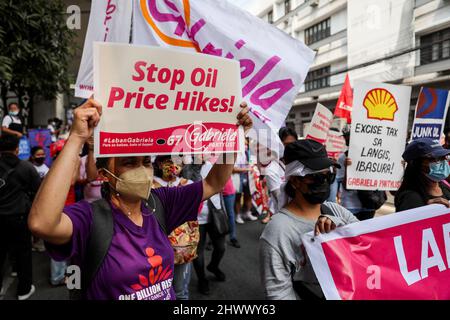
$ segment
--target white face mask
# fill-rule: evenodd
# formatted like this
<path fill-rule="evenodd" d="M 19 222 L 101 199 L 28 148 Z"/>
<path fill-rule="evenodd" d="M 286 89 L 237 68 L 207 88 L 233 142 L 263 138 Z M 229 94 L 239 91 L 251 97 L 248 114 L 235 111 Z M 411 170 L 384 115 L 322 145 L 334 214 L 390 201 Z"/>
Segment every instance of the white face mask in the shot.
<path fill-rule="evenodd" d="M 152 170 L 144 167 L 145 166 L 140 166 L 140 167 L 126 171 L 118 177 L 106 169 L 103 169 L 117 179 L 115 190 L 121 195 L 124 195 L 130 197 L 136 197 L 143 200 L 148 200 L 150 194 L 153 181 L 153 174 Z"/>

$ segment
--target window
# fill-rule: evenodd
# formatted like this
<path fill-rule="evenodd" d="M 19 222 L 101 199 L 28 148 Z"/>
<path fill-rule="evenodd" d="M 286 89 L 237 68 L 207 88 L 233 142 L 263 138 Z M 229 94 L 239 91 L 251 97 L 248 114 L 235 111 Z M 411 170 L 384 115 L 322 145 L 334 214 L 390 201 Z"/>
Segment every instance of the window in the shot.
<path fill-rule="evenodd" d="M 291 10 L 291 3 L 290 3 L 291 1 L 289 0 L 285 0 L 284 2 L 285 14 L 288 14 Z"/>
<path fill-rule="evenodd" d="M 302 118 L 309 118 L 311 116 L 310 113 L 311 112 L 302 112 L 301 115 Z"/>
<path fill-rule="evenodd" d="M 421 37 L 420 39 L 421 47 L 425 47 L 420 50 L 420 61 L 421 65 L 427 64 L 446 59 L 450 59 L 450 27 Z"/>
<path fill-rule="evenodd" d="M 269 23 L 273 23 L 273 10 L 272 10 L 268 12 L 267 16 L 267 20 Z"/>
<path fill-rule="evenodd" d="M 331 86 L 330 85 L 330 66 L 329 66 L 318 69 L 309 72 L 305 80 L 305 91 L 309 91 Z"/>
<path fill-rule="evenodd" d="M 295 131 L 296 131 L 295 128 L 295 124 L 292 122 L 286 122 L 286 127 L 290 128 Z"/>
<path fill-rule="evenodd" d="M 317 24 L 310 27 L 305 30 L 305 43 L 308 45 L 317 42 L 330 36 L 330 18 L 324 20 Z"/>
<path fill-rule="evenodd" d="M 289 119 L 295 119 L 296 118 L 296 114 L 294 113 L 290 113 L 289 115 Z"/>

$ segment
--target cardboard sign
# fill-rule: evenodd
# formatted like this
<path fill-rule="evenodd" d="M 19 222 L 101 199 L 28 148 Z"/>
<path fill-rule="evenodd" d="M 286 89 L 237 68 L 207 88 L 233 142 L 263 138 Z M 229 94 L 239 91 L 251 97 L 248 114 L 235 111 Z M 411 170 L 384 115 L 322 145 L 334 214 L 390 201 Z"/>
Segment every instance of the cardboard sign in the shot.
<path fill-rule="evenodd" d="M 325 146 L 329 157 L 335 159 L 336 161 L 339 157 L 341 153 L 345 152 L 346 148 L 346 144 L 345 139 L 340 132 L 333 130 L 329 130 Z"/>
<path fill-rule="evenodd" d="M 238 63 L 233 60 L 157 47 L 144 47 L 107 43 L 94 43 L 94 76 L 95 98 L 103 104 L 103 114 L 101 120 L 95 131 L 95 153 L 97 157 L 113 156 L 164 154 L 179 154 L 226 153 L 243 150 L 243 130 L 236 125 L 241 100 L 240 68 Z"/>
<path fill-rule="evenodd" d="M 431 205 L 340 227 L 327 234 L 322 234 L 313 238 L 312 232 L 304 235 L 302 240 L 318 280 L 327 299 L 344 300 L 389 300 L 412 299 L 429 299 L 450 300 L 450 210 L 442 205 Z"/>
<path fill-rule="evenodd" d="M 351 165 L 347 167 L 347 189 L 366 190 L 398 190 L 403 176 L 402 155 L 405 148 L 410 104 L 411 87 L 392 85 L 381 83 L 375 83 L 363 81 L 356 81 L 354 88 L 354 99 L 349 150 L 349 157 L 352 161 Z"/>
<path fill-rule="evenodd" d="M 422 138 L 431 138 L 436 140 L 440 140 L 444 128 L 448 107 L 450 102 L 449 95 L 449 91 L 438 89 L 422 87 L 419 96 L 416 108 L 414 121 L 412 129 L 411 140 Z"/>
<path fill-rule="evenodd" d="M 328 132 L 333 121 L 333 113 L 327 108 L 319 103 L 318 103 L 315 110 L 312 120 L 307 132 L 306 137 L 307 139 L 311 139 L 323 144 L 327 141 Z"/>

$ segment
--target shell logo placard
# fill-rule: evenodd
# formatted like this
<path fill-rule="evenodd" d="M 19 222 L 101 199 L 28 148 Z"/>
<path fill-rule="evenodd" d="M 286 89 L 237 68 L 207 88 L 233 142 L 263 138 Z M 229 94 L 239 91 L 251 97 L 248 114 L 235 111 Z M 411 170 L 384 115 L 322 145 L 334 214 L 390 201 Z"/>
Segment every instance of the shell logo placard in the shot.
<path fill-rule="evenodd" d="M 347 190 L 398 190 L 402 182 L 404 170 L 402 163 L 402 156 L 406 142 L 410 107 L 411 87 L 358 80 L 354 84 L 354 107 L 352 111 L 352 122 L 348 157 L 352 159 L 353 164 L 347 167 Z"/>
<path fill-rule="evenodd" d="M 387 90 L 383 88 L 376 88 L 369 91 L 366 95 L 363 101 L 363 105 L 367 111 L 367 118 L 381 120 L 394 121 L 395 114 L 398 110 L 398 106 L 395 97 Z"/>

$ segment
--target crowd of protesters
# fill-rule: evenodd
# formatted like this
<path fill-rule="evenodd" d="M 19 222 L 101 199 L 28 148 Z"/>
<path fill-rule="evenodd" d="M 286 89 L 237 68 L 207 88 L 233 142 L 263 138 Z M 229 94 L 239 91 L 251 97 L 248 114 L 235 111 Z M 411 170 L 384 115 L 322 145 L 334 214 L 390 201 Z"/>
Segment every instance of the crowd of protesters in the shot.
<path fill-rule="evenodd" d="M 83 271 L 81 291 L 71 296 L 85 299 L 134 299 L 133 291 L 148 299 L 189 300 L 189 285 L 193 269 L 198 279 L 198 291 L 205 295 L 210 295 L 210 285 L 206 275 L 207 270 L 219 281 L 227 281 L 227 276 L 220 266 L 228 243 L 238 249 L 243 245 L 238 240 L 236 224 L 259 220 L 252 204 L 249 174 L 252 170 L 250 144 L 247 138 L 245 153 L 235 155 L 232 162 L 210 155 L 186 156 L 177 160 L 170 156 L 94 158 L 93 130 L 101 117 L 101 106 L 94 100 L 89 100 L 73 112 L 70 135 L 60 141 L 57 120 L 50 119 L 48 125 L 52 138 L 52 166 L 46 166 L 46 151 L 44 146 L 33 147 L 29 161 L 18 159 L 19 140 L 24 133 L 18 105 L 13 103 L 8 106 L 8 114 L 3 118 L 0 140 L 0 287 L 3 283 L 6 260 L 18 278 L 17 299 L 26 300 L 36 291 L 32 279 L 32 250 L 47 251 L 51 258 L 49 280 L 52 285 L 65 285 L 68 263 L 79 265 Z M 346 151 L 337 159 L 330 159 L 324 146 L 312 140 L 299 138 L 294 130 L 283 127 L 278 134 L 285 148 L 283 155 L 258 144 L 257 154 L 264 154 L 264 159 L 257 158 L 256 166 L 267 188 L 269 207 L 259 221 L 266 225 L 259 241 L 259 265 L 262 285 L 267 299 L 325 299 L 302 243 L 301 236 L 306 232 L 325 233 L 344 225 L 373 218 L 377 209 L 386 201 L 386 192 L 347 190 L 345 182 L 347 167 L 353 164 Z M 450 151 L 432 139 L 420 139 L 408 144 L 403 155 L 405 172 L 402 185 L 395 195 L 396 212 L 435 203 L 449 206 L 450 185 L 446 180 L 450 174 L 447 158 Z M 253 125 L 244 102 L 237 121 L 248 131 Z M 163 282 L 167 289 L 156 293 L 145 288 Z M 341 130 L 348 146 L 351 133 L 348 126 Z M 206 261 L 205 248 L 212 245 L 211 261 Z M 3 286 L 0 295 L 6 294 Z"/>

